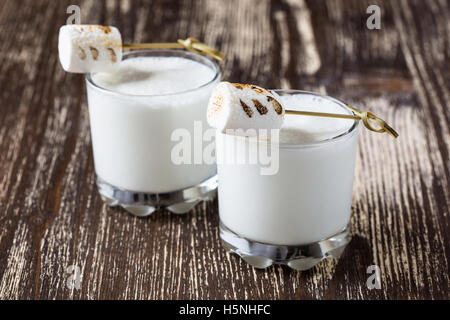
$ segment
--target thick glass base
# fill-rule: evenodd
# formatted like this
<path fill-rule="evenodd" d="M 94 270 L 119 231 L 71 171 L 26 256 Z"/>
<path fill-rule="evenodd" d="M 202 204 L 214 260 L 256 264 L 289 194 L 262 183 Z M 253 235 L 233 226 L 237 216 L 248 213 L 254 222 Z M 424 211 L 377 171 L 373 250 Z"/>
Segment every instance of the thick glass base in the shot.
<path fill-rule="evenodd" d="M 233 232 L 220 222 L 220 237 L 224 246 L 229 252 L 237 254 L 249 264 L 256 268 L 265 268 L 275 264 L 284 264 L 295 270 L 302 271 L 309 269 L 313 267 L 322 260 L 326 258 L 339 258 L 348 243 L 350 239 L 347 228 L 341 232 L 329 238 L 313 243 L 302 245 L 274 245 L 256 242 L 242 237 Z"/>
<path fill-rule="evenodd" d="M 202 200 L 212 200 L 215 196 L 218 183 L 217 174 L 199 184 L 185 189 L 167 193 L 145 193 L 128 191 L 112 186 L 99 177 L 97 177 L 97 184 L 99 192 L 104 202 L 111 206 L 120 206 L 130 213 L 136 216 L 143 217 L 148 216 L 158 209 L 166 209 L 177 214 L 183 214 L 188 212 Z"/>

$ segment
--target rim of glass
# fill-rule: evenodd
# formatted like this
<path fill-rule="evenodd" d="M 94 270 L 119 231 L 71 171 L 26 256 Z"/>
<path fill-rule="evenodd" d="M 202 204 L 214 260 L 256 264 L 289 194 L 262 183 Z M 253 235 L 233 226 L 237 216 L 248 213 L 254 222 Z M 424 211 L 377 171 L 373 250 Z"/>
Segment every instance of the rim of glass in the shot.
<path fill-rule="evenodd" d="M 145 49 L 143 50 L 139 50 L 124 52 L 122 60 L 137 57 L 177 57 L 189 59 L 198 62 L 211 68 L 215 73 L 212 79 L 197 87 L 181 91 L 161 94 L 134 94 L 124 93 L 102 87 L 93 81 L 91 72 L 85 75 L 86 83 L 95 88 L 105 93 L 122 96 L 135 97 L 159 97 L 179 95 L 197 91 L 215 82 L 221 75 L 220 66 L 214 61 L 202 55 L 179 49 Z"/>
<path fill-rule="evenodd" d="M 333 137 L 323 140 L 307 143 L 277 143 L 280 147 L 285 149 L 294 148 L 302 148 L 320 146 L 332 143 L 341 141 L 351 137 L 357 133 L 357 129 L 359 125 L 359 120 L 353 120 L 354 122 L 352 126 L 346 131 Z M 305 94 L 312 95 L 329 100 L 337 104 L 350 114 L 356 115 L 353 111 L 347 108 L 347 104 L 337 99 L 330 96 L 308 91 L 303 90 L 289 89 L 272 89 L 270 90 L 276 92 L 279 96 L 288 95 Z M 244 139 L 249 141 L 249 137 L 235 136 L 235 137 Z M 224 133 L 220 132 L 221 135 L 227 135 Z M 259 142 L 263 142 L 263 140 L 259 140 Z M 265 139 L 264 142 L 268 142 Z"/>

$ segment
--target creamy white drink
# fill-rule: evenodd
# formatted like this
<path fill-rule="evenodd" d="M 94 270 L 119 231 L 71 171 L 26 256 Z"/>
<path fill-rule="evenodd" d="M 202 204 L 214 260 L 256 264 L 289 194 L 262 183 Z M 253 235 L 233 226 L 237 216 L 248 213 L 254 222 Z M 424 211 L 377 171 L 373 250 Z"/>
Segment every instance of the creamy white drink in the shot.
<path fill-rule="evenodd" d="M 101 180 L 117 189 L 150 194 L 173 192 L 194 186 L 215 175 L 216 171 L 215 165 L 201 164 L 174 164 L 171 158 L 171 151 L 176 142 L 171 140 L 172 133 L 177 129 L 184 128 L 194 135 L 194 121 L 202 121 L 203 130 L 207 129 L 206 116 L 207 103 L 213 88 L 220 79 L 218 67 L 207 59 L 187 52 L 173 53 L 176 51 L 141 51 L 137 53 L 125 55 L 123 61 L 112 71 L 105 73 L 95 73 L 88 76 L 87 87 L 90 121 L 96 173 Z"/>
<path fill-rule="evenodd" d="M 346 229 L 350 218 L 355 159 L 357 144 L 357 123 L 352 120 L 291 115 L 286 115 L 280 132 L 279 151 L 279 171 L 273 175 L 261 175 L 260 164 L 242 164 L 243 160 L 235 163 L 218 163 L 219 185 L 219 211 L 221 224 L 239 237 L 262 244 L 295 246 L 316 243 L 340 233 Z M 285 109 L 331 113 L 351 114 L 341 102 L 331 98 L 302 92 L 285 92 L 279 91 L 281 103 Z M 236 136 L 218 132 L 216 138 L 216 151 L 219 159 L 225 153 L 230 157 L 236 159 L 243 156 L 242 149 L 248 152 L 258 144 L 268 143 L 261 141 L 256 144 L 249 141 L 248 137 Z M 255 254 L 250 248 L 243 249 L 239 241 L 231 244 L 235 252 L 239 252 L 243 257 Z M 253 260 L 252 264 L 262 266 L 267 262 L 257 263 Z M 241 154 L 236 153 L 240 148 Z M 267 248 L 261 251 L 268 252 Z"/>

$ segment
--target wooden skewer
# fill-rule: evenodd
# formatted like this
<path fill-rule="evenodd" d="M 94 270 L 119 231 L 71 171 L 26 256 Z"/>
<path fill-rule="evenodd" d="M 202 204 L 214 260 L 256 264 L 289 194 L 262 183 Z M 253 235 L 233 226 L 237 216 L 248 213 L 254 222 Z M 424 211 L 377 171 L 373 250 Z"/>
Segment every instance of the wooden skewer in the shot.
<path fill-rule="evenodd" d="M 184 40 L 180 39 L 175 43 L 145 43 L 139 44 L 135 43 L 127 44 L 122 44 L 122 48 L 126 50 L 152 49 L 186 49 L 194 53 L 198 54 L 209 55 L 216 59 L 221 61 L 225 59 L 225 54 L 220 51 L 209 46 L 201 42 L 194 38 L 190 37 L 190 38 Z"/>
<path fill-rule="evenodd" d="M 382 119 L 378 117 L 373 113 L 369 111 L 362 112 L 352 107 L 348 106 L 346 107 L 354 112 L 354 115 L 342 114 L 323 113 L 306 111 L 286 110 L 285 111 L 286 114 L 290 114 L 299 115 L 320 117 L 335 118 L 357 120 L 362 120 L 366 128 L 372 131 L 380 133 L 386 132 L 392 136 L 392 137 L 396 138 L 400 135 L 390 126 Z M 371 124 L 375 122 L 378 127 L 375 127 Z"/>
<path fill-rule="evenodd" d="M 134 43 L 130 43 L 132 44 L 124 44 L 123 43 L 122 48 L 128 50 L 149 49 L 181 49 L 185 48 L 182 44 L 176 43 L 144 43 L 140 44 Z"/>
<path fill-rule="evenodd" d="M 324 113 L 312 112 L 306 111 L 286 110 L 285 109 L 285 113 L 288 114 L 302 115 L 309 116 L 323 117 L 334 118 L 349 119 L 356 120 L 360 120 L 363 118 L 357 115 L 340 114 Z"/>

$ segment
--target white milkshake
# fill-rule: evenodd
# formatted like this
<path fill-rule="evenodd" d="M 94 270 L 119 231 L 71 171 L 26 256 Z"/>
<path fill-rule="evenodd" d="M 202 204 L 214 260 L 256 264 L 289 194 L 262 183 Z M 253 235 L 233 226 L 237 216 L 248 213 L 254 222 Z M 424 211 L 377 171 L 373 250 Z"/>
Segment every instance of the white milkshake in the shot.
<path fill-rule="evenodd" d="M 356 122 L 351 120 L 291 115 L 286 115 L 280 133 L 279 156 L 279 171 L 274 175 L 261 175 L 260 164 L 218 164 L 219 184 L 219 211 L 221 224 L 239 237 L 264 244 L 292 246 L 308 245 L 329 238 L 345 230 L 350 220 L 354 167 L 358 135 Z M 318 112 L 350 114 L 343 103 L 328 97 L 297 91 L 290 92 L 279 90 L 281 104 L 287 109 Z M 237 150 L 229 147 L 231 140 L 240 147 L 244 146 L 247 151 L 254 147 L 247 137 L 229 135 L 218 132 L 216 138 L 216 151 L 219 159 L 225 152 L 229 156 L 238 158 L 240 154 L 234 154 Z M 253 253 L 240 251 L 241 256 L 248 256 Z M 242 249 L 234 242 L 236 252 Z"/>
<path fill-rule="evenodd" d="M 202 121 L 203 129 L 207 129 L 206 114 L 207 103 L 213 88 L 220 79 L 220 73 L 217 66 L 208 59 L 183 51 L 154 51 L 135 52 L 124 56 L 124 60 L 112 71 L 107 73 L 95 73 L 88 76 L 87 87 L 90 121 L 96 173 L 102 181 L 115 188 L 132 192 L 155 194 L 175 192 L 197 185 L 216 174 L 216 165 L 200 164 L 185 164 L 177 165 L 172 162 L 171 151 L 176 142 L 170 140 L 174 130 L 183 128 L 194 134 L 194 121 Z"/>

